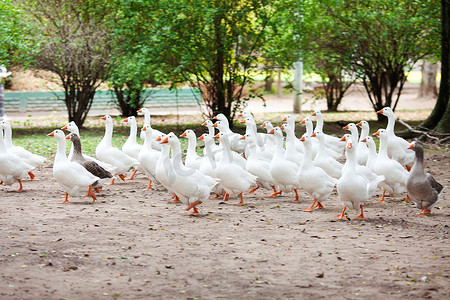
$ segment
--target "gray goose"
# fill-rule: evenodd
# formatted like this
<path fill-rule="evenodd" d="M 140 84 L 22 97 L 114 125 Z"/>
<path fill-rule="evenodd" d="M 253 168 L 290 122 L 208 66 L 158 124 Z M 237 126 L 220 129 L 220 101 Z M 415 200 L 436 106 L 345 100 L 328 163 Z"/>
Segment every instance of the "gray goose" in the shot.
<path fill-rule="evenodd" d="M 408 148 L 413 150 L 415 153 L 415 159 L 414 164 L 410 172 L 410 175 L 407 181 L 407 191 L 409 196 L 414 202 L 417 208 L 422 209 L 418 216 L 425 217 L 429 213 L 431 208 L 437 203 L 444 187 L 434 179 L 432 175 L 428 173 L 425 173 L 423 164 L 424 156 L 424 149 L 421 143 L 417 142 L 413 142 Z"/>
<path fill-rule="evenodd" d="M 115 178 L 110 172 L 106 170 L 94 161 L 92 160 L 87 160 L 83 157 L 81 149 L 81 142 L 79 136 L 75 133 L 70 133 L 65 139 L 70 139 L 73 144 L 73 153 L 71 161 L 81 164 L 86 170 L 95 176 L 99 177 L 98 184 L 92 187 L 98 192 L 106 181 L 111 180 Z"/>

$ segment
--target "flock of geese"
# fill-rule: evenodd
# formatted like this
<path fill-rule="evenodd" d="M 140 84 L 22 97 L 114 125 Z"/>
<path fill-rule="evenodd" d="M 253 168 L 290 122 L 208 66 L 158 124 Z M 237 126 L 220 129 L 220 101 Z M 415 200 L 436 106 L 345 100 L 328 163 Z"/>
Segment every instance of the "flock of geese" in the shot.
<path fill-rule="evenodd" d="M 96 159 L 82 153 L 79 129 L 73 121 L 47 135 L 56 138 L 57 149 L 53 165 L 53 176 L 65 192 L 65 199 L 62 203 L 68 202 L 68 196 L 90 196 L 95 201 L 96 195 L 105 184 L 113 184 L 117 177 L 125 181 L 125 173 L 133 169 L 131 180 L 138 171 L 144 173 L 149 179 L 147 190 L 152 190 L 152 183 L 157 182 L 174 195 L 171 201 L 185 203 L 187 211 L 192 210 L 189 214 L 198 215 L 198 206 L 215 194 L 215 198 L 223 197 L 223 201 L 228 201 L 229 197 L 239 196 L 240 202 L 236 203 L 242 206 L 244 192 L 252 193 L 259 188 L 271 191 L 266 197 L 276 197 L 283 193 L 295 192 L 294 202 L 299 202 L 298 190 L 303 189 L 313 200 L 311 206 L 303 210 L 307 212 L 323 208 L 323 204 L 336 189 L 343 206 L 342 212 L 336 218 L 344 219 L 346 208 L 360 210 L 357 219 L 364 219 L 363 207 L 380 187 L 383 195 L 379 201 L 383 203 L 386 191 L 392 195 L 406 194 L 407 199 L 414 202 L 417 208 L 421 209 L 419 216 L 426 216 L 437 202 L 444 187 L 424 170 L 423 161 L 424 153 L 423 146 L 417 142 L 410 143 L 394 134 L 395 118 L 391 108 L 386 107 L 378 112 L 388 117 L 387 129 L 379 129 L 374 135 L 380 139 L 378 152 L 374 140 L 369 134 L 369 123 L 363 120 L 357 124 L 350 123 L 343 128 L 351 132 L 340 138 L 323 133 L 323 114 L 318 110 L 311 115 L 316 119 L 315 128 L 309 116 L 301 121 L 307 131 L 298 139 L 295 133 L 295 121 L 293 115 L 286 115 L 283 126 L 275 127 L 267 120 L 261 125 L 267 132 L 258 132 L 257 125 L 250 112 L 245 111 L 239 115 L 246 126 L 245 135 L 232 132 L 227 119 L 222 113 L 202 124 L 208 128 L 208 132 L 201 135 L 198 139 L 204 141 L 203 156 L 199 156 L 196 151 L 197 138 L 193 130 L 187 130 L 180 136 L 188 139 L 187 153 L 183 155 L 180 140 L 173 132 L 166 134 L 152 128 L 150 124 L 150 111 L 145 108 L 138 111 L 144 114 L 144 125 L 140 134 L 143 144 L 137 143 L 137 122 L 133 116 L 122 120 L 130 125 L 130 135 L 120 150 L 112 145 L 113 121 L 110 115 L 102 117 L 105 122 L 105 135 L 96 148 Z M 33 171 L 46 159 L 13 144 L 11 125 L 6 121 L 2 121 L 0 135 L 0 182 L 9 185 L 18 182 L 22 191 L 22 179 L 28 176 L 33 179 Z M 70 140 L 72 144 L 69 155 L 66 155 L 66 140 Z M 66 136 L 62 130 L 67 130 L 71 133 Z"/>

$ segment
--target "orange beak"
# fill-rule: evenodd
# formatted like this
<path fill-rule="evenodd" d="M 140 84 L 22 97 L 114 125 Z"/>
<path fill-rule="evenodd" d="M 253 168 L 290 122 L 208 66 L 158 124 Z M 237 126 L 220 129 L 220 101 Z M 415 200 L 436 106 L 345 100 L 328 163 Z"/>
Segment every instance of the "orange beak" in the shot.
<path fill-rule="evenodd" d="M 141 109 L 136 112 L 141 113 L 143 112 L 142 109 Z"/>
<path fill-rule="evenodd" d="M 280 128 L 281 130 L 285 130 L 283 129 L 285 128 L 283 124 Z"/>
<path fill-rule="evenodd" d="M 217 116 L 216 116 L 212 118 L 215 120 L 217 120 Z"/>
<path fill-rule="evenodd" d="M 342 141 L 346 141 L 346 137 L 344 136 L 339 140 Z"/>
<path fill-rule="evenodd" d="M 305 124 L 305 119 L 304 119 L 299 123 L 301 124 Z"/>
<path fill-rule="evenodd" d="M 53 137 L 54 135 L 54 131 L 46 135 L 49 136 Z"/>
<path fill-rule="evenodd" d="M 168 137 L 166 137 L 162 142 L 161 140 L 161 144 L 165 144 L 168 143 Z"/>
<path fill-rule="evenodd" d="M 316 116 L 316 112 L 315 111 L 312 115 L 312 116 Z"/>
<path fill-rule="evenodd" d="M 204 136 L 203 135 L 199 137 L 198 140 L 204 140 Z"/>
<path fill-rule="evenodd" d="M 350 149 L 352 148 L 352 143 L 348 143 L 347 148 Z"/>
<path fill-rule="evenodd" d="M 413 143 L 407 148 L 410 149 L 414 149 L 414 143 Z"/>
<path fill-rule="evenodd" d="M 285 117 L 281 120 L 283 121 L 287 121 L 287 118 Z"/>
<path fill-rule="evenodd" d="M 158 136 L 156 139 L 156 141 L 161 141 L 161 136 Z"/>
<path fill-rule="evenodd" d="M 376 112 L 379 114 L 383 114 L 383 109 Z"/>
<path fill-rule="evenodd" d="M 365 138 L 362 140 L 360 141 L 364 142 L 367 142 L 367 139 Z"/>
<path fill-rule="evenodd" d="M 241 113 L 239 113 L 238 116 L 241 117 L 244 115 Z"/>
<path fill-rule="evenodd" d="M 128 118 L 124 118 L 126 119 L 123 119 L 123 122 L 128 122 Z"/>
<path fill-rule="evenodd" d="M 270 134 L 274 134 L 274 129 L 272 129 L 267 133 Z"/>
<path fill-rule="evenodd" d="M 66 136 L 65 139 L 69 140 L 70 138 L 70 134 Z"/>
<path fill-rule="evenodd" d="M 360 122 L 356 124 L 358 127 L 362 127 L 362 122 Z"/>
<path fill-rule="evenodd" d="M 372 135 L 379 136 L 380 132 L 379 134 L 379 131 L 376 132 Z"/>
<path fill-rule="evenodd" d="M 69 129 L 68 128 L 68 126 L 66 125 L 60 129 L 65 130 Z"/>
<path fill-rule="evenodd" d="M 147 130 L 145 125 L 142 129 L 142 131 L 146 131 Z"/>
<path fill-rule="evenodd" d="M 219 134 L 217 134 L 213 137 L 216 139 L 219 139 Z"/>
<path fill-rule="evenodd" d="M 181 137 L 186 137 L 187 136 L 186 132 L 187 131 L 183 132 L 184 133 L 179 136 Z"/>
<path fill-rule="evenodd" d="M 266 124 L 264 123 L 260 126 L 265 127 L 266 127 Z"/>
<path fill-rule="evenodd" d="M 343 129 L 348 130 L 349 128 L 349 126 L 347 124 L 344 128 L 343 126 Z"/>
<path fill-rule="evenodd" d="M 246 138 L 247 137 L 243 136 L 239 139 L 241 140 L 245 140 Z"/>
<path fill-rule="evenodd" d="M 206 120 L 202 125 L 202 126 L 206 126 L 207 124 Z"/>
<path fill-rule="evenodd" d="M 212 127 L 218 128 L 217 127 L 217 123 L 214 123 Z"/>
<path fill-rule="evenodd" d="M 103 120 L 106 120 L 106 116 L 104 116 L 100 118 Z"/>
<path fill-rule="evenodd" d="M 316 137 L 316 133 L 314 133 L 310 136 L 312 137 Z"/>
<path fill-rule="evenodd" d="M 305 137 L 303 135 L 300 139 L 300 141 L 304 142 L 305 141 Z"/>
<path fill-rule="evenodd" d="M 239 122 L 245 124 L 246 122 L 246 120 L 243 120 Z"/>

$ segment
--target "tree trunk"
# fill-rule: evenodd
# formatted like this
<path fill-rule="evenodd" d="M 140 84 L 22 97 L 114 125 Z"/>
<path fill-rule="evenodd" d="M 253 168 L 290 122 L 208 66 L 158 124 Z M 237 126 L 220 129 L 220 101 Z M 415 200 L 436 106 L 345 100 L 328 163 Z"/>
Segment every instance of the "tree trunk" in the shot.
<path fill-rule="evenodd" d="M 272 69 L 270 75 L 265 78 L 265 89 L 264 87 L 265 92 L 271 93 L 272 89 L 273 81 L 274 83 L 273 75 L 273 71 Z"/>
<path fill-rule="evenodd" d="M 427 61 L 424 61 L 421 70 L 422 78 L 419 90 L 419 95 L 417 95 L 421 98 L 432 98 L 437 97 L 438 93 L 437 92 L 436 78 L 438 69 L 438 64 Z"/>
<path fill-rule="evenodd" d="M 4 105 L 4 87 L 2 82 L 0 80 L 0 120 L 3 120 L 5 116 Z"/>
<path fill-rule="evenodd" d="M 450 118 L 449 108 L 450 88 L 450 16 L 450 0 L 442 0 L 441 3 L 442 28 L 441 35 L 441 80 L 438 98 L 434 109 L 428 117 L 420 126 L 430 129 L 434 129 L 441 133 L 450 133 L 449 127 L 450 125 L 449 117 Z"/>
<path fill-rule="evenodd" d="M 281 98 L 283 94 L 282 93 L 282 84 L 281 71 L 278 67 L 278 71 L 277 86 L 277 94 L 278 98 Z"/>

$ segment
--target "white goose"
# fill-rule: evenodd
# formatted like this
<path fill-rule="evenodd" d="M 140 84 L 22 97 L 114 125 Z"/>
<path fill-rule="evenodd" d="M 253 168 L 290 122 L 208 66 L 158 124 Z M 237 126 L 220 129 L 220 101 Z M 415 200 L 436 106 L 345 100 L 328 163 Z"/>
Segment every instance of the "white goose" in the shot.
<path fill-rule="evenodd" d="M 323 115 L 320 110 L 315 110 L 312 116 L 316 117 L 316 125 L 314 129 L 314 132 L 320 132 L 324 133 L 324 134 L 325 142 L 326 147 L 327 147 L 335 151 L 340 154 L 342 154 L 344 150 L 345 146 L 345 143 L 342 143 L 339 138 L 326 134 L 323 131 L 324 120 Z"/>
<path fill-rule="evenodd" d="M 161 146 L 159 142 L 156 141 L 157 138 L 164 134 L 160 131 L 152 128 L 152 148 L 159 151 L 161 150 Z M 141 109 L 136 112 L 144 114 L 144 126 L 151 127 L 151 115 L 150 110 L 146 108 Z M 141 132 L 140 137 L 143 141 L 144 140 L 146 135 Z"/>
<path fill-rule="evenodd" d="M 370 198 L 369 187 L 369 183 L 365 177 L 360 174 L 357 170 L 359 166 L 356 162 L 356 152 L 353 146 L 352 138 L 347 138 L 346 155 L 347 159 L 343 171 L 341 178 L 337 181 L 337 190 L 340 200 L 342 201 L 343 209 L 340 215 L 336 216 L 336 218 L 343 219 L 345 216 L 345 210 L 348 208 L 357 210 L 360 209 L 361 211 L 360 215 L 355 219 L 364 219 L 363 204 Z"/>
<path fill-rule="evenodd" d="M 402 138 L 396 136 L 394 131 L 395 123 L 395 117 L 393 112 L 390 107 L 385 107 L 377 112 L 377 113 L 385 115 L 388 119 L 388 124 L 386 130 L 389 136 L 387 148 L 388 156 L 402 164 L 404 166 L 408 166 L 407 168 L 408 170 L 413 163 L 415 158 L 415 154 L 412 150 L 408 149 L 410 143 Z"/>
<path fill-rule="evenodd" d="M 257 126 L 253 118 L 248 117 L 243 120 L 240 122 L 246 125 L 246 135 L 248 135 L 252 137 L 251 141 L 255 143 L 255 150 L 257 149 L 260 154 L 261 158 L 266 160 L 269 161 L 272 159 L 273 155 L 273 150 L 271 151 L 267 146 L 266 148 L 266 143 L 264 142 L 265 136 L 267 134 L 257 132 Z M 247 156 L 247 146 L 245 150 L 246 158 Z"/>
<path fill-rule="evenodd" d="M 298 152 L 299 151 L 300 153 L 304 153 L 304 147 L 303 143 L 300 142 L 298 138 L 295 137 L 295 120 L 293 116 L 291 115 L 286 115 L 282 120 L 283 122 L 287 122 L 288 125 L 290 125 L 286 128 L 289 129 L 292 133 L 295 138 L 295 146 Z M 289 140 L 290 139 L 292 135 L 287 135 L 285 140 Z"/>
<path fill-rule="evenodd" d="M 136 120 L 134 116 L 131 116 L 122 120 L 124 123 L 128 123 L 130 126 L 130 133 L 127 139 L 123 145 L 122 146 L 122 151 L 129 156 L 137 160 L 138 160 L 139 153 L 142 149 L 142 145 L 137 143 L 136 139 L 137 131 L 137 124 Z M 141 166 L 139 164 L 128 179 L 130 180 L 133 179 L 137 171 L 143 171 Z"/>
<path fill-rule="evenodd" d="M 256 187 L 247 192 L 250 193 L 254 193 L 254 191 L 261 187 L 268 190 L 273 189 L 274 192 L 277 192 L 274 181 L 270 172 L 270 161 L 267 161 L 257 149 L 256 143 L 253 136 L 249 134 L 245 134 L 242 138 L 247 140 L 247 147 L 246 149 L 249 153 L 247 157 L 246 170 L 258 178 L 256 180 L 257 187 Z"/>
<path fill-rule="evenodd" d="M 96 148 L 96 155 L 98 159 L 111 165 L 115 168 L 115 172 L 124 182 L 125 180 L 124 173 L 128 171 L 131 167 L 137 168 L 139 165 L 139 161 L 129 156 L 122 151 L 117 148 L 112 146 L 113 122 L 111 116 L 106 115 L 100 119 L 105 120 L 105 134 L 103 138 Z M 114 182 L 114 178 L 111 183 L 112 185 Z"/>
<path fill-rule="evenodd" d="M 292 161 L 300 167 L 303 157 L 303 153 L 302 153 L 298 151 L 296 146 L 296 142 L 300 142 L 295 135 L 293 130 L 288 123 L 281 125 L 280 129 L 286 133 L 286 139 L 284 157 L 288 160 Z"/>
<path fill-rule="evenodd" d="M 8 151 L 5 145 L 4 140 L 2 126 L 0 126 L 0 184 L 4 183 L 8 185 L 18 182 L 20 186 L 18 192 L 23 191 L 22 179 L 28 175 L 29 175 L 32 180 L 35 176 L 32 172 L 36 167 L 30 165 L 25 162 L 18 156 L 13 153 Z"/>
<path fill-rule="evenodd" d="M 314 208 L 319 209 L 323 208 L 321 203 L 330 197 L 337 180 L 328 175 L 323 169 L 314 165 L 313 158 L 311 137 L 305 134 L 301 137 L 300 141 L 304 143 L 305 147 L 305 153 L 299 170 L 297 174 L 298 179 L 301 186 L 308 194 L 314 198 L 313 202 L 310 207 L 303 210 L 306 212 L 311 212 Z"/>
<path fill-rule="evenodd" d="M 68 196 L 80 196 L 80 194 L 87 192 L 86 196 L 91 196 L 94 202 L 96 197 L 92 190 L 92 185 L 96 185 L 100 178 L 87 171 L 83 166 L 78 163 L 70 161 L 66 156 L 66 141 L 64 133 L 60 130 L 55 130 L 47 136 L 53 136 L 57 141 L 57 150 L 53 166 L 53 174 L 56 180 L 66 193 L 64 201 L 59 203 L 68 203 Z"/>
<path fill-rule="evenodd" d="M 170 156 L 170 145 L 164 142 L 161 146 L 161 154 L 157 162 L 155 170 L 155 177 L 157 181 L 161 183 L 162 186 L 168 190 L 168 192 L 173 194 L 173 199 L 169 202 L 179 202 L 178 197 L 174 192 L 171 183 L 169 179 L 169 174 L 173 173 L 172 166 L 172 162 Z M 156 141 L 161 142 L 167 137 L 163 134 L 156 139 Z"/>
<path fill-rule="evenodd" d="M 358 163 L 366 165 L 368 158 L 369 149 L 367 144 L 361 141 L 366 137 L 369 136 L 370 129 L 369 124 L 367 121 L 363 120 L 356 124 L 356 126 L 361 128 L 361 132 L 360 132 L 357 150 L 357 153 Z"/>
<path fill-rule="evenodd" d="M 385 176 L 385 180 L 380 183 L 380 185 L 383 189 L 382 198 L 377 202 L 385 202 L 384 196 L 386 191 L 394 195 L 400 194 L 404 192 L 406 188 L 406 184 L 408 177 L 408 173 L 406 169 L 397 161 L 389 158 L 388 153 L 389 133 L 383 129 L 379 129 L 374 135 L 379 137 L 380 141 L 379 152 L 373 170 L 376 174 Z"/>
<path fill-rule="evenodd" d="M 353 123 L 350 123 L 346 125 L 346 126 L 342 128 L 350 131 L 352 139 L 352 141 L 356 141 L 353 143 L 352 150 L 353 148 L 355 152 L 356 150 L 356 155 L 358 164 L 363 165 L 365 165 L 367 160 L 367 154 L 366 150 L 361 151 L 359 150 L 359 146 L 361 145 L 367 149 L 366 145 L 362 143 L 359 143 L 359 135 L 357 126 Z"/>
<path fill-rule="evenodd" d="M 305 134 L 310 137 L 314 133 L 312 120 L 308 117 L 306 117 L 299 123 L 305 125 L 306 129 L 306 133 Z M 325 147 L 325 152 L 326 150 L 327 154 L 336 159 L 342 156 L 338 153 L 330 148 Z M 319 147 L 317 139 L 312 139 L 312 145 L 313 157 L 314 159 L 316 155 Z"/>
<path fill-rule="evenodd" d="M 233 158 L 233 162 L 238 164 L 241 168 L 245 169 L 246 160 L 242 155 L 235 151 L 231 151 L 231 144 L 230 146 L 230 154 L 231 154 Z M 225 133 L 227 132 L 227 128 L 222 121 L 218 121 L 212 126 L 218 128 L 220 133 L 224 133 L 227 137 L 231 134 L 229 133 Z M 225 148 L 221 139 L 219 139 L 219 145 L 220 149 L 215 155 L 215 159 L 220 162 L 221 158 L 226 154 L 224 154 Z M 233 139 L 237 136 L 232 133 L 231 135 Z M 231 143 L 231 141 L 228 137 L 228 141 Z M 242 151 L 245 151 L 245 147 L 244 145 L 244 150 Z M 242 136 L 238 138 L 240 139 Z"/>
<path fill-rule="evenodd" d="M 27 164 L 34 167 L 37 167 L 45 162 L 46 158 L 42 156 L 34 154 L 20 146 L 13 145 L 12 140 L 12 131 L 11 126 L 9 122 L 5 120 L 0 122 L 1 129 L 2 127 L 4 131 L 4 144 L 7 151 L 13 153 L 19 157 Z"/>
<path fill-rule="evenodd" d="M 323 169 L 330 176 L 336 179 L 339 179 L 341 175 L 343 165 L 335 159 L 327 154 L 325 150 L 325 135 L 322 131 L 317 131 L 310 136 L 315 137 L 319 140 L 319 145 L 318 152 L 314 160 L 314 165 Z"/>
<path fill-rule="evenodd" d="M 197 142 L 197 138 L 194 131 L 189 129 L 184 131 L 182 135 L 179 137 L 186 137 L 188 140 L 188 144 L 185 161 L 185 165 L 188 167 L 193 168 L 198 170 L 199 169 L 202 162 L 202 157 L 199 156 L 196 151 Z"/>
<path fill-rule="evenodd" d="M 216 171 L 216 175 L 219 179 L 226 193 L 224 201 L 228 200 L 229 196 L 240 195 L 241 201 L 236 205 L 243 205 L 243 192 L 247 191 L 251 186 L 256 184 L 256 177 L 247 171 L 238 164 L 235 160 L 230 149 L 230 142 L 227 134 L 221 132 L 214 137 L 218 139 L 223 146 L 224 151 L 220 161 L 217 164 Z"/>
<path fill-rule="evenodd" d="M 145 173 L 149 180 L 148 186 L 146 190 L 151 190 L 152 181 L 156 181 L 156 166 L 159 159 L 161 155 L 161 152 L 152 148 L 152 139 L 153 141 L 152 134 L 152 128 L 150 127 L 144 126 L 141 131 L 145 133 L 144 145 L 140 151 L 138 156 L 138 160 Z"/>
<path fill-rule="evenodd" d="M 114 173 L 114 167 L 111 165 L 101 161 L 88 155 L 84 153 L 82 155 L 85 159 L 89 161 L 93 161 L 109 172 Z M 63 130 L 67 130 L 71 133 L 75 134 L 81 139 L 78 127 L 74 121 L 71 121 L 63 127 L 61 129 Z M 74 150 L 74 146 L 72 143 L 71 145 L 68 157 L 69 160 L 72 160 Z"/>
<path fill-rule="evenodd" d="M 215 146 L 214 137 L 206 133 L 204 133 L 197 139 L 204 141 L 205 145 L 203 149 L 203 157 L 202 162 L 199 169 L 202 173 L 213 178 L 217 178 L 216 173 L 217 163 L 215 159 L 214 160 L 214 155 L 212 146 Z M 217 195 L 213 199 L 218 198 L 224 193 L 223 187 L 220 182 L 211 190 Z"/>
<path fill-rule="evenodd" d="M 221 121 L 222 126 L 221 127 L 221 128 L 217 127 L 220 131 L 224 133 L 228 136 L 230 143 L 230 149 L 239 153 L 244 153 L 245 149 L 245 141 L 240 139 L 243 136 L 230 130 L 229 122 L 227 118 L 224 114 L 221 113 L 216 116 L 213 119 Z"/>
<path fill-rule="evenodd" d="M 299 169 L 298 165 L 284 157 L 283 138 L 282 131 L 280 127 L 276 127 L 270 131 L 269 134 L 274 134 L 276 141 L 276 146 L 274 154 L 269 169 L 275 184 L 280 190 L 267 197 L 275 197 L 283 192 L 289 192 L 293 190 L 295 192 L 296 198 L 291 202 L 299 202 L 299 198 L 297 190 L 300 188 L 300 184 L 297 175 Z"/>
<path fill-rule="evenodd" d="M 217 183 L 213 178 L 205 175 L 196 169 L 186 167 L 182 162 L 181 145 L 176 135 L 171 132 L 161 142 L 161 144 L 169 144 L 172 150 L 172 172 L 168 172 L 168 178 L 172 188 L 179 198 L 182 203 L 188 206 L 186 210 L 194 209 L 190 214 L 198 215 L 198 210 L 196 206 L 200 204 L 208 198 L 212 189 Z"/>
<path fill-rule="evenodd" d="M 269 121 L 264 121 L 261 126 L 262 127 L 266 129 L 266 134 L 265 143 L 268 150 L 274 152 L 276 144 L 275 136 L 267 133 L 272 130 L 274 128 L 271 122 Z"/>

